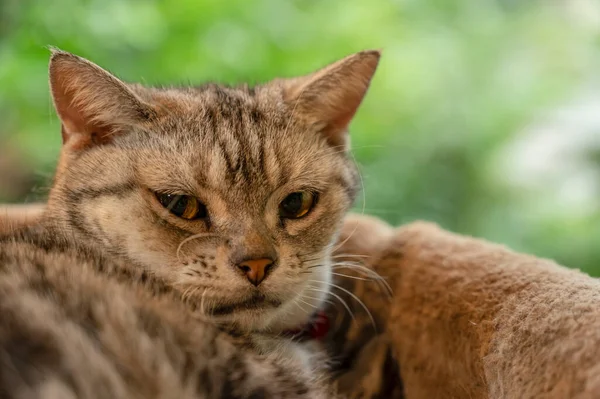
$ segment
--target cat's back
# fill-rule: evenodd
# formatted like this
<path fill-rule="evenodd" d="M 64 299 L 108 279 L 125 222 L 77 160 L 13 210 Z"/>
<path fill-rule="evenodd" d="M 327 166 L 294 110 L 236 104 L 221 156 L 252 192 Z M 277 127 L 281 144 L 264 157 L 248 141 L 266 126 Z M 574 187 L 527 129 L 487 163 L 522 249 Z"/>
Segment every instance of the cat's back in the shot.
<path fill-rule="evenodd" d="M 271 359 L 262 358 L 237 344 L 232 338 L 209 323 L 196 319 L 183 304 L 171 299 L 168 292 L 161 292 L 161 287 L 147 282 L 152 276 L 142 274 L 135 276 L 115 276 L 111 270 L 127 270 L 94 253 L 72 246 L 53 234 L 20 233 L 0 239 L 0 389 L 0 398 L 180 398 L 319 397 L 319 393 L 312 391 L 312 383 L 290 373 L 286 366 Z"/>

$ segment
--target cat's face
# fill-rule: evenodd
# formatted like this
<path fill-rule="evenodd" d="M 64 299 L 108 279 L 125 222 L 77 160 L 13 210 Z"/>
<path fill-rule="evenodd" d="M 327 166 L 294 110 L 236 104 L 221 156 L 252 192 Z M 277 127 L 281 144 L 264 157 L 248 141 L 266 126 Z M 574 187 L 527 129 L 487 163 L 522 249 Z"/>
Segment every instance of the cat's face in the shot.
<path fill-rule="evenodd" d="M 380 55 L 375 52 L 364 52 L 347 58 L 313 75 L 293 80 L 281 80 L 251 89 L 235 89 L 209 85 L 201 88 L 153 89 L 126 85 L 89 62 L 65 53 L 54 53 L 50 68 L 52 91 L 63 126 L 64 148 L 50 202 L 51 210 L 77 232 L 86 236 L 114 255 L 127 259 L 161 277 L 209 316 L 248 329 L 269 329 L 277 331 L 301 325 L 321 306 L 330 289 L 331 272 L 330 255 L 342 218 L 353 202 L 358 183 L 356 171 L 347 154 L 346 129 L 367 88 Z"/>

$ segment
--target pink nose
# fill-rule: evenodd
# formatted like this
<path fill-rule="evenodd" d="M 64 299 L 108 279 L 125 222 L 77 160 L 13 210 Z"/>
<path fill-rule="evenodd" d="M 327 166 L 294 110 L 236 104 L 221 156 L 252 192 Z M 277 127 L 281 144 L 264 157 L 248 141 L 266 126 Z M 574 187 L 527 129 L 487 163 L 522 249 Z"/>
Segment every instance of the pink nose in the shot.
<path fill-rule="evenodd" d="M 273 260 L 269 258 L 262 258 L 258 259 L 251 259 L 240 262 L 236 267 L 245 274 L 247 278 L 253 285 L 257 286 L 266 278 L 269 273 L 271 269 L 273 264 Z"/>

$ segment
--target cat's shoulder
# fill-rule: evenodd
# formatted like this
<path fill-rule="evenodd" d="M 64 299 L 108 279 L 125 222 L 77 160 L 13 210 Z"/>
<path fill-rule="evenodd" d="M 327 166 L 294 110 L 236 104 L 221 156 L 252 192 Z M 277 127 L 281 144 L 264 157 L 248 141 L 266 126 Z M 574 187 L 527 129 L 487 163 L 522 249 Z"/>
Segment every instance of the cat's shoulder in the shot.
<path fill-rule="evenodd" d="M 373 257 L 377 255 L 384 250 L 395 233 L 395 229 L 390 225 L 378 218 L 371 216 L 360 214 L 350 214 L 344 219 L 336 250 L 338 255 L 348 254 Z"/>

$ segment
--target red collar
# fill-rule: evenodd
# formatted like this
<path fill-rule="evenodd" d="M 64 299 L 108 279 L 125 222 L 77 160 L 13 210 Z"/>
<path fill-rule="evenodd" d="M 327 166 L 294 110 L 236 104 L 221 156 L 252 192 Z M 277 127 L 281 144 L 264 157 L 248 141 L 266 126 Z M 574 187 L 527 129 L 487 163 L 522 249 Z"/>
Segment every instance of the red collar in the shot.
<path fill-rule="evenodd" d="M 322 340 L 326 336 L 329 331 L 330 325 L 328 317 L 324 311 L 319 311 L 312 316 L 308 323 L 304 326 L 300 328 L 292 330 L 287 330 L 284 334 L 293 338 L 304 340 Z"/>

